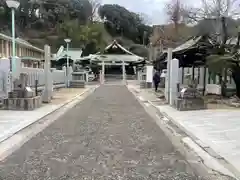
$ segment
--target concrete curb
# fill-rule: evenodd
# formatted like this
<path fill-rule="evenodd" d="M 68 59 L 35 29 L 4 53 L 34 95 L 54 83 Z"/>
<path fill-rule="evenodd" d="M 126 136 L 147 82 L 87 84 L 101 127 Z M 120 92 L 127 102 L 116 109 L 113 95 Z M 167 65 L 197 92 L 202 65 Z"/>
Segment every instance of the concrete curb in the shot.
<path fill-rule="evenodd" d="M 67 105 L 76 99 L 80 97 L 86 93 L 87 93 L 92 90 L 93 91 L 94 91 L 100 86 L 95 86 L 97 87 L 87 89 L 79 94 L 75 96 L 69 100 L 67 100 L 62 104 L 54 110 L 48 113 L 39 119 L 34 122 L 36 122 L 40 120 L 41 119 L 46 118 L 44 117 L 48 116 L 53 113 L 57 111 L 63 107 Z M 25 128 L 27 128 L 26 126 Z"/>
<path fill-rule="evenodd" d="M 219 172 L 237 179 L 240 179 L 240 172 L 231 164 L 221 156 L 213 150 L 213 149 L 206 145 L 199 139 L 193 134 L 190 132 L 178 122 L 173 118 L 165 112 L 160 110 L 159 108 L 150 101 L 147 101 L 160 112 L 166 118 L 176 125 L 180 130 L 187 134 L 187 135 L 191 140 L 193 142 L 187 141 L 183 141 L 184 145 L 185 144 L 196 151 L 196 148 L 194 147 L 193 143 L 195 144 L 215 160 L 225 168 L 226 170 L 224 170 L 222 167 L 222 172 Z M 204 154 L 200 152 L 199 154 L 202 159 L 201 154 Z M 197 150 L 198 151 L 197 153 L 201 150 Z M 217 171 L 219 170 L 214 169 Z M 225 171 L 227 170 L 230 172 Z M 212 168 L 211 166 L 210 168 Z"/>
<path fill-rule="evenodd" d="M 148 103 L 158 111 L 163 117 L 161 119 L 166 118 L 164 119 L 173 123 L 181 132 L 180 134 L 176 133 L 174 134 L 180 136 L 181 136 L 181 141 L 187 148 L 191 149 L 196 153 L 206 166 L 212 170 L 217 172 L 223 175 L 226 175 L 234 178 L 237 179 L 239 178 L 238 174 L 239 172 L 230 164 L 223 158 L 216 153 L 209 147 L 207 146 L 185 128 L 179 123 L 166 113 L 160 110 L 157 105 L 148 100 L 142 101 L 140 97 L 134 91 L 136 90 L 133 86 L 129 87 L 128 88 L 136 98 L 137 100 L 142 102 L 143 103 Z M 170 128 L 173 129 L 170 131 L 174 131 L 174 127 Z M 160 116 L 158 118 L 160 121 Z"/>
<path fill-rule="evenodd" d="M 233 177 L 237 179 L 240 179 L 240 172 L 231 164 L 223 157 L 221 156 L 217 153 L 210 147 L 205 144 L 192 133 L 190 132 L 183 126 L 173 118 L 165 112 L 160 110 L 158 107 L 151 102 L 149 100 L 149 103 L 159 111 L 164 116 L 177 126 L 181 131 L 185 132 L 190 139 L 205 152 L 217 161 L 224 167 L 229 170 L 232 174 L 232 175 L 228 173 L 225 174 Z M 187 142 L 182 142 L 185 143 Z"/>
<path fill-rule="evenodd" d="M 93 88 L 90 88 L 87 90 L 74 97 L 64 103 L 64 104 L 48 114 L 25 127 L 20 130 L 5 140 L 0 143 L 0 161 L 4 160 L 4 159 L 10 155 L 33 137 L 42 131 L 51 124 L 67 112 L 67 111 L 86 98 L 88 96 L 84 96 L 82 99 L 83 94 L 87 93 L 91 93 L 95 91 L 99 86 L 97 86 Z"/>
<path fill-rule="evenodd" d="M 52 111 L 49 112 L 43 116 L 38 119 L 34 120 L 36 121 L 31 122 L 25 126 L 21 124 L 19 126 L 15 126 L 11 129 L 9 131 L 8 135 L 5 137 L 0 138 L 0 143 L 1 143 L 8 139 L 9 138 L 10 138 L 15 134 L 31 125 L 46 117 L 47 116 L 48 116 L 53 113 L 65 106 L 77 98 L 81 97 L 83 95 L 91 90 L 95 90 L 97 87 L 93 87 L 95 88 L 91 88 L 87 89 L 79 94 L 70 99 L 67 100 L 58 107 Z M 25 127 L 22 127 L 23 126 Z"/>
<path fill-rule="evenodd" d="M 181 141 L 182 137 L 181 134 L 177 133 L 174 129 L 167 125 L 167 121 L 161 113 L 155 113 L 158 112 L 157 109 L 145 100 L 143 102 L 138 94 L 137 95 L 134 88 L 128 87 L 129 91 L 132 93 L 135 98 L 141 105 L 144 109 L 153 119 L 156 124 L 164 133 L 169 139 L 177 151 L 186 158 L 188 162 L 192 167 L 196 173 L 200 176 L 204 175 L 205 178 L 205 176 L 209 176 L 209 172 L 212 176 L 212 170 L 209 171 L 209 167 L 208 169 L 202 162 L 201 157 L 197 156 L 195 152 L 189 151 L 190 148 L 186 147 Z"/>

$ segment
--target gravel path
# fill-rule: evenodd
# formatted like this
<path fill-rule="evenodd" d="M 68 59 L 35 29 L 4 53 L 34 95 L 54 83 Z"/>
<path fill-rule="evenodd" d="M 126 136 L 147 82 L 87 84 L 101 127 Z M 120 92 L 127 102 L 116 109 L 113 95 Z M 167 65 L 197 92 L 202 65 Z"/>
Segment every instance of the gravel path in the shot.
<path fill-rule="evenodd" d="M 123 86 L 102 86 L 57 121 L 29 141 L 20 149 L 6 159 L 6 161 L 0 163 L 0 179 L 9 180 L 158 180 L 194 180 L 203 179 L 197 177 L 181 155 L 176 151 L 169 140 L 128 90 Z"/>

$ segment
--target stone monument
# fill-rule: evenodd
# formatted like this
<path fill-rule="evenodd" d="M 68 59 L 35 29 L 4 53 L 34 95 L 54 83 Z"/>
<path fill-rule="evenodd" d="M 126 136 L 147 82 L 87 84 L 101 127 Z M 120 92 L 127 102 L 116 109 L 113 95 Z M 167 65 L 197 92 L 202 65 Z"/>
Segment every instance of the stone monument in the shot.
<path fill-rule="evenodd" d="M 1 95 L 0 97 L 2 100 L 8 97 L 8 93 L 11 92 L 11 79 L 10 64 L 10 60 L 6 58 L 1 58 L 0 65 L 0 70 L 1 84 L 1 88 L 0 86 Z"/>
<path fill-rule="evenodd" d="M 14 81 L 14 90 L 8 93 L 8 98 L 4 99 L 4 109 L 11 110 L 33 110 L 40 107 L 42 103 L 42 101 L 41 96 L 36 96 L 33 90 L 27 85 L 28 79 L 28 74 L 24 73 L 20 73 L 20 77 Z"/>
<path fill-rule="evenodd" d="M 178 59 L 172 59 L 172 50 L 170 47 L 168 50 L 167 63 L 167 67 L 165 81 L 165 98 L 170 105 L 176 108 L 181 111 L 192 110 L 206 109 L 206 104 L 205 106 L 204 100 L 200 94 L 197 89 L 197 79 L 192 80 L 192 79 L 193 78 L 188 75 L 186 75 L 187 81 L 188 81 L 188 85 L 187 87 L 182 89 L 180 88 L 179 77 L 179 63 Z"/>
<path fill-rule="evenodd" d="M 171 106 L 175 106 L 175 102 L 177 98 L 178 93 L 178 89 L 177 85 L 179 82 L 178 74 L 179 64 L 179 60 L 177 59 L 172 59 L 170 65 L 170 75 L 169 80 L 170 78 L 169 89 L 169 102 Z"/>
<path fill-rule="evenodd" d="M 2 96 L 3 100 L 2 107 L 3 109 L 12 110 L 32 110 L 41 106 L 41 96 L 37 96 L 33 90 L 28 85 L 28 74 L 24 73 L 21 73 L 21 59 L 17 58 L 13 68 L 12 69 L 11 62 L 12 64 L 11 59 L 1 59 L 0 71 L 2 72 L 3 80 L 4 87 L 3 88 L 4 96 Z"/>
<path fill-rule="evenodd" d="M 141 73 L 140 78 L 141 79 L 140 84 L 140 88 L 152 88 L 153 80 L 153 70 L 154 72 L 153 67 L 152 65 L 148 65 L 146 66 L 145 67 L 143 71 L 143 73 Z"/>
<path fill-rule="evenodd" d="M 44 48 L 45 54 L 44 71 L 45 86 L 42 96 L 42 101 L 45 103 L 50 103 L 52 98 L 53 92 L 53 82 L 52 78 L 51 65 L 50 60 L 51 62 L 50 56 L 51 58 L 50 54 L 51 55 L 50 47 L 49 45 L 45 45 Z"/>
<path fill-rule="evenodd" d="M 197 90 L 196 88 L 190 87 L 186 87 L 188 88 L 183 88 L 180 93 L 179 97 L 177 98 L 176 107 L 178 110 L 182 111 L 193 110 L 197 110 L 206 109 L 206 106 L 204 100 L 201 95 Z"/>
<path fill-rule="evenodd" d="M 193 110 L 197 110 L 206 109 L 206 105 L 202 96 L 198 90 L 197 89 L 197 80 L 196 76 L 193 80 L 192 78 L 188 73 L 186 76 L 187 81 L 188 79 L 188 83 L 187 87 L 183 88 L 180 93 L 177 99 L 176 104 L 176 108 L 181 111 Z"/>

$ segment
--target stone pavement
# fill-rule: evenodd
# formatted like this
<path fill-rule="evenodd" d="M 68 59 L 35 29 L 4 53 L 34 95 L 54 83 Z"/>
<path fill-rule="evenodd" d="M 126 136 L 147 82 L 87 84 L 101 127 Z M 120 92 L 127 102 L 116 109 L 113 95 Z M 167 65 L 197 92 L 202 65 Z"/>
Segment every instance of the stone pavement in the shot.
<path fill-rule="evenodd" d="M 59 91 L 54 91 L 54 93 L 52 101 L 50 104 L 43 104 L 42 107 L 32 111 L 16 111 L 4 110 L 0 110 L 0 142 L 1 142 L 10 137 L 17 132 L 33 123 L 42 118 L 48 114 L 56 110 L 73 99 L 77 96 L 80 95 L 89 90 L 90 87 L 88 87 L 84 89 L 67 89 L 63 88 L 58 90 Z"/>
<path fill-rule="evenodd" d="M 156 124 L 126 87 L 121 85 L 109 86 L 101 86 L 93 93 L 44 130 L 30 140 L 19 149 L 0 163 L 0 179 L 9 180 L 16 180 L 20 179 L 29 180 L 115 180 L 194 180 L 205 179 L 196 175 L 183 156 L 175 149 L 170 141 Z"/>
<path fill-rule="evenodd" d="M 138 86 L 134 85 L 130 85 L 130 88 L 134 88 L 140 94 L 142 101 L 148 101 L 158 109 L 162 113 L 165 115 L 181 128 L 200 146 L 212 156 L 222 162 L 222 164 L 233 172 L 234 172 L 235 176 L 240 177 L 240 136 L 239 138 L 240 130 L 240 109 L 214 109 L 194 111 L 178 111 L 168 105 L 162 105 L 156 101 L 156 95 L 155 97 L 155 101 L 153 101 L 154 97 L 154 94 L 152 90 L 140 90 Z"/>

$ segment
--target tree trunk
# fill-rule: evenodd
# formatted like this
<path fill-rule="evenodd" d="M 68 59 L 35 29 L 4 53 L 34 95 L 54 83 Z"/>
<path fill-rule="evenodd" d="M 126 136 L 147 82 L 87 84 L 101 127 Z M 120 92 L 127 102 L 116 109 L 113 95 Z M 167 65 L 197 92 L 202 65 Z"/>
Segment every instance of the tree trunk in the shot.
<path fill-rule="evenodd" d="M 232 72 L 232 76 L 234 81 L 236 85 L 236 95 L 239 99 L 240 97 L 240 67 L 238 66 L 236 67 L 235 67 L 231 70 L 234 70 Z"/>
<path fill-rule="evenodd" d="M 238 63 L 234 64 L 236 65 L 233 65 L 231 69 L 232 69 L 232 76 L 236 86 L 236 94 L 239 99 L 240 97 L 240 67 Z M 236 52 L 237 50 L 238 52 L 240 41 L 240 30 L 238 33 L 237 42 L 234 48 Z"/>
<path fill-rule="evenodd" d="M 228 38 L 227 29 L 226 25 L 226 21 L 225 17 L 223 17 L 221 18 L 222 30 L 222 44 L 225 45 Z"/>
<path fill-rule="evenodd" d="M 223 72 L 223 76 L 221 76 L 221 80 L 222 78 L 221 83 L 221 92 L 223 97 L 226 97 L 227 95 L 227 68 L 224 68 Z"/>

